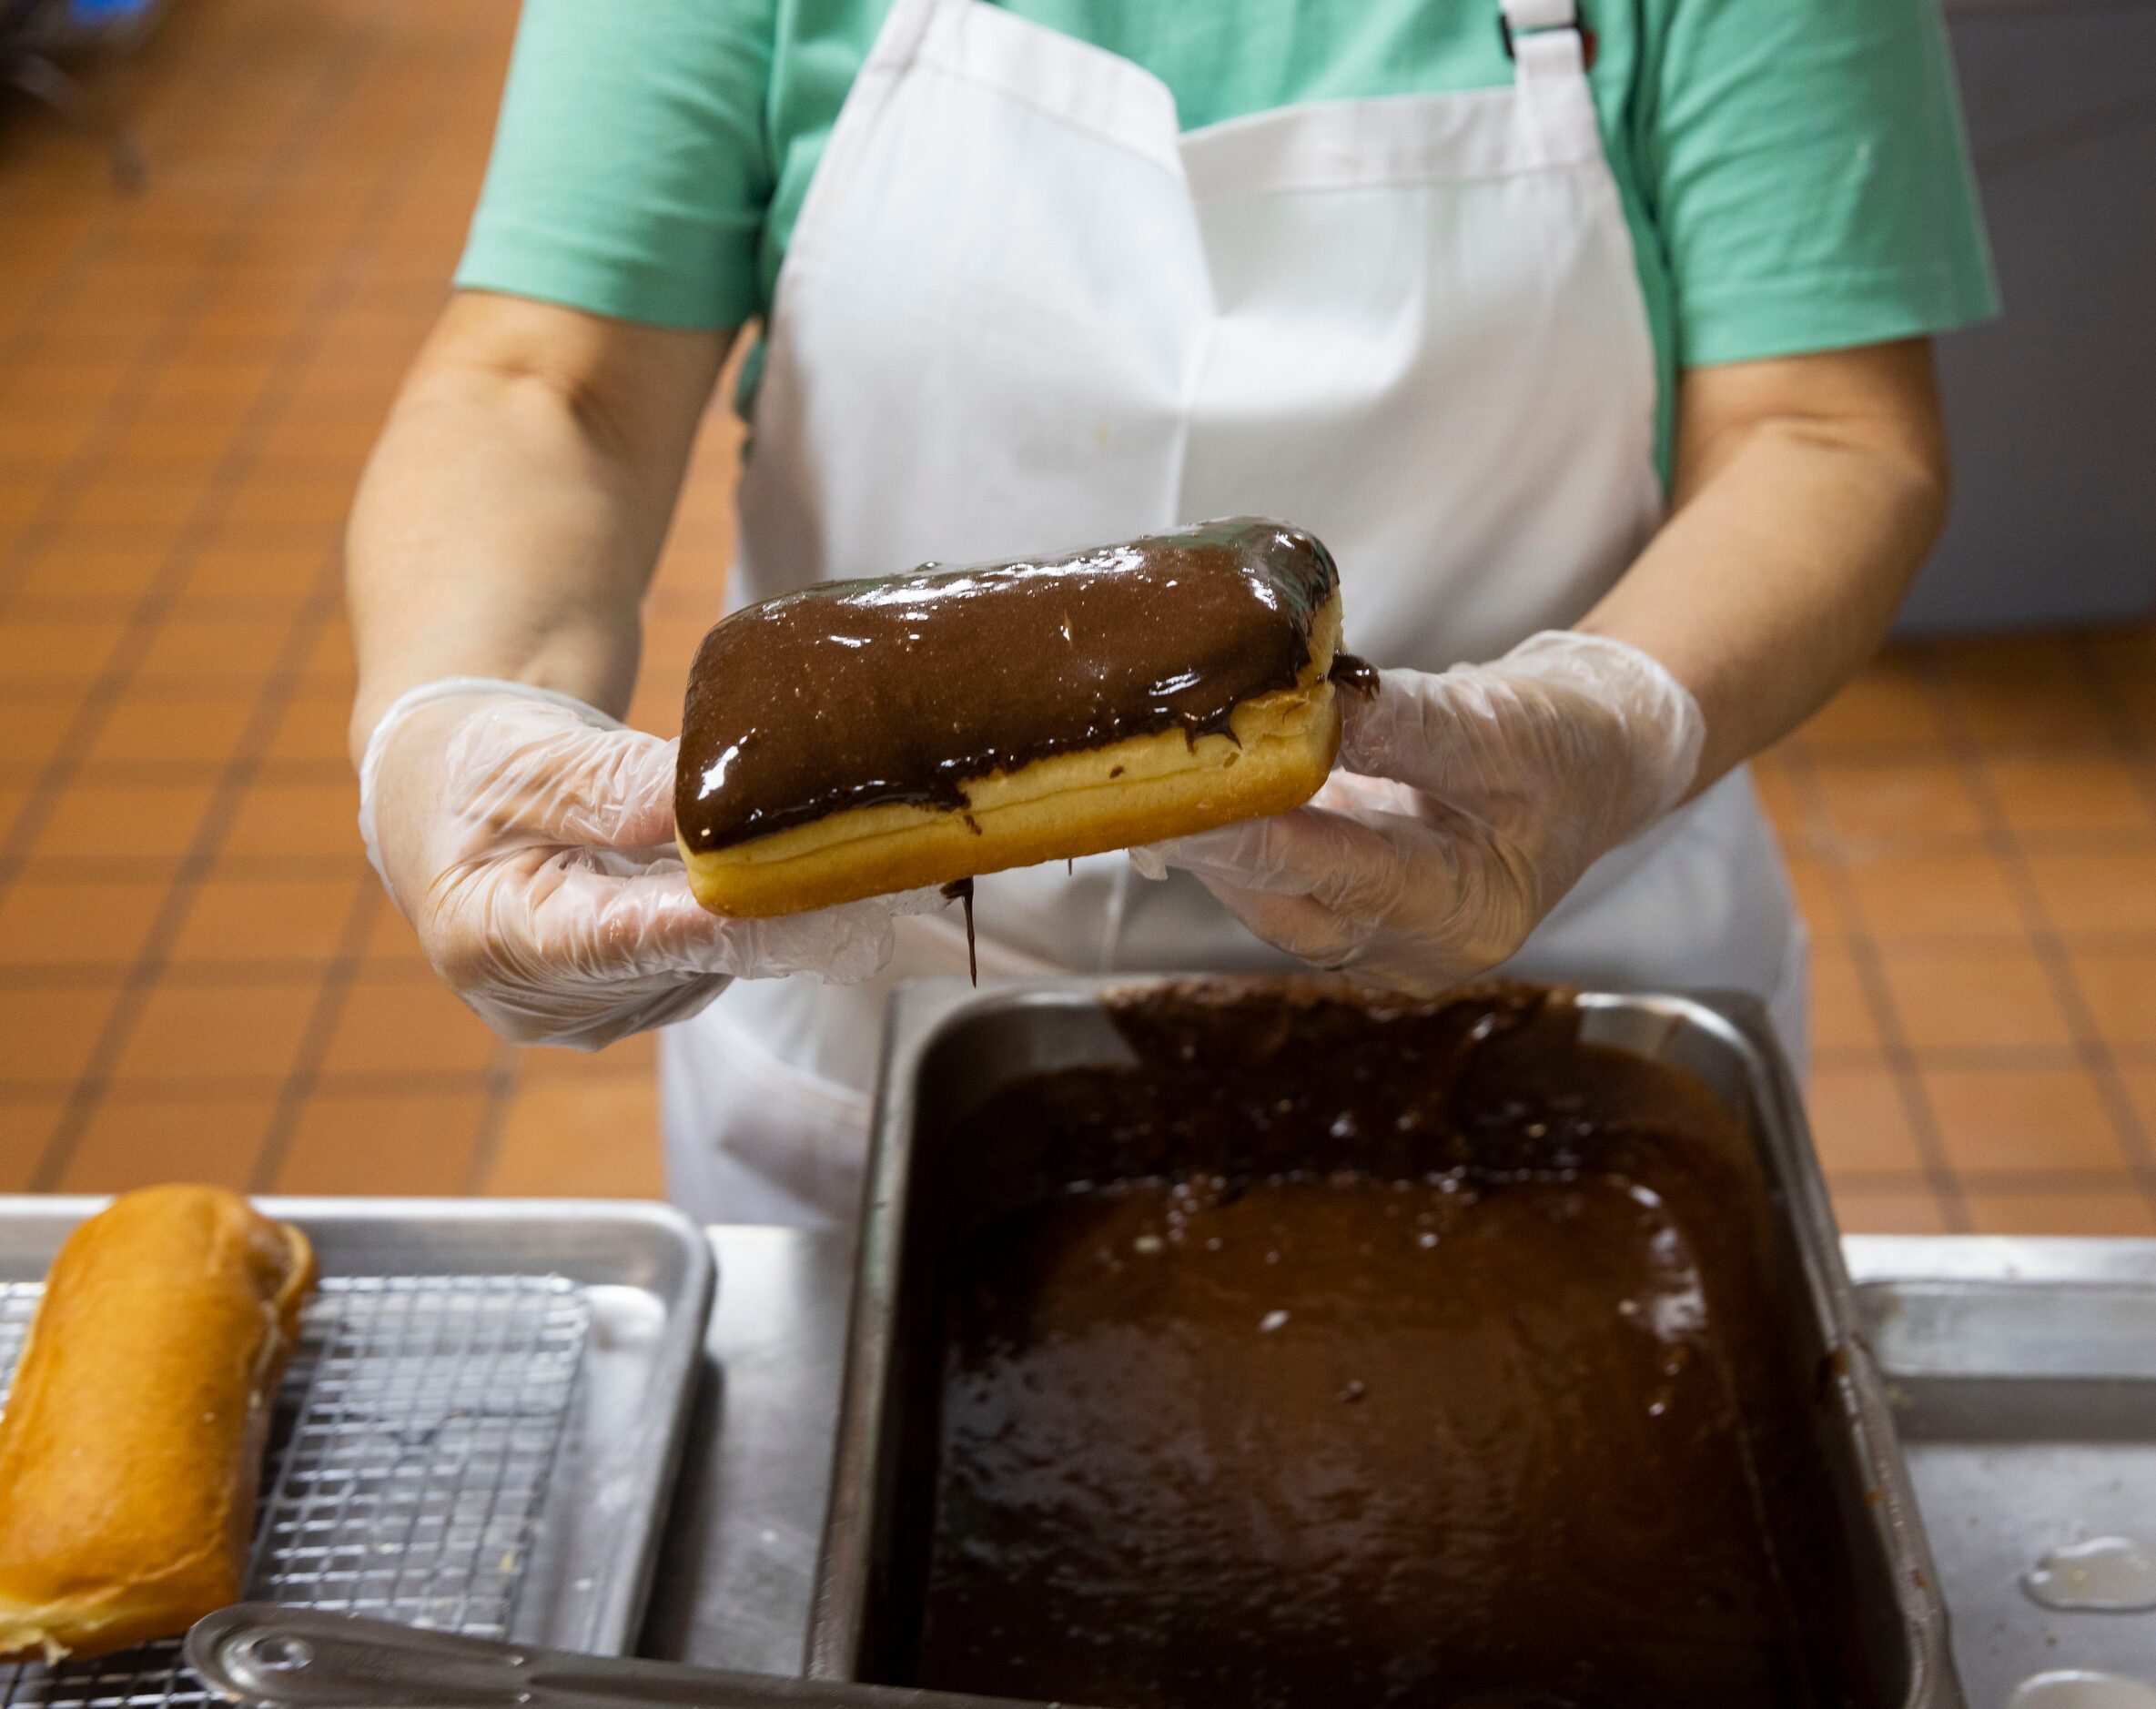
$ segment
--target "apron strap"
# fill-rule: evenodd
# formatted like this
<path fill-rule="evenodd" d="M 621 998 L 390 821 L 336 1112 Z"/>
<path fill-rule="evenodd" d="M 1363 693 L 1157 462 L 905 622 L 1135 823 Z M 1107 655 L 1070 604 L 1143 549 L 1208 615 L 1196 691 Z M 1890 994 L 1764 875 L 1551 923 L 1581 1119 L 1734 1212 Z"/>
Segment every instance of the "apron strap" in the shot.
<path fill-rule="evenodd" d="M 1505 54 L 1514 62 L 1516 78 L 1523 82 L 1584 74 L 1594 62 L 1595 37 L 1581 20 L 1577 0 L 1500 0 L 1499 25 Z"/>

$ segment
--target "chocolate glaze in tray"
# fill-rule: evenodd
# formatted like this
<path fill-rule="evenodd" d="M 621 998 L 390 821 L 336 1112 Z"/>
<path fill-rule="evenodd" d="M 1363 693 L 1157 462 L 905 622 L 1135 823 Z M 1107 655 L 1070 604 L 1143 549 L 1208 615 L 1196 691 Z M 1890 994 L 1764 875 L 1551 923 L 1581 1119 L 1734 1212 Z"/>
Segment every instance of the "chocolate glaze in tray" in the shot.
<path fill-rule="evenodd" d="M 1827 1512 L 1762 1286 L 1766 1187 L 1745 1138 L 1706 1088 L 1675 1069 L 1577 1042 L 1570 1006 L 1518 989 L 1417 1009 L 1256 996 L 1231 1002 L 1147 1001 L 1118 1016 L 1139 1066 L 1065 1069 L 1012 1082 L 969 1116 L 943 1153 L 970 1171 L 979 1220 L 948 1249 L 943 1290 L 941 1424 L 916 1682 L 950 1689 L 1151 1709 L 1202 1704 L 1720 1705 L 1864 1702 L 1842 1599 L 1827 1594 L 1821 1552 Z"/>

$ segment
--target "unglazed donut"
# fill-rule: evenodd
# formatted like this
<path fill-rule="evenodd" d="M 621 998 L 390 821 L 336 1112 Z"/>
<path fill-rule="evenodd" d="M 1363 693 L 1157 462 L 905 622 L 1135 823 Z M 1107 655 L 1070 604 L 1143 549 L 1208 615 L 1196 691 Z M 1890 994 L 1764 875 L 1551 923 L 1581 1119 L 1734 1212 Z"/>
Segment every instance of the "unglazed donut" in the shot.
<path fill-rule="evenodd" d="M 700 648 L 687 692 L 675 799 L 676 834 L 696 897 L 712 911 L 745 918 L 780 915 L 1190 834 L 1298 806 L 1318 790 L 1333 764 L 1341 728 L 1333 679 L 1341 623 L 1338 574 L 1329 552 L 1308 532 L 1276 522 L 1240 517 L 1054 558 L 825 584 L 736 612 L 712 629 Z"/>
<path fill-rule="evenodd" d="M 279 1376 L 297 1340 L 301 1306 L 315 1282 L 316 1260 L 305 1236 L 218 1188 L 171 1185 L 132 1191 L 75 1229 L 55 1257 L 0 1422 L 0 1658 L 95 1656 L 148 1639 L 173 1635 L 241 1594 L 252 1537 L 258 1477 Z"/>

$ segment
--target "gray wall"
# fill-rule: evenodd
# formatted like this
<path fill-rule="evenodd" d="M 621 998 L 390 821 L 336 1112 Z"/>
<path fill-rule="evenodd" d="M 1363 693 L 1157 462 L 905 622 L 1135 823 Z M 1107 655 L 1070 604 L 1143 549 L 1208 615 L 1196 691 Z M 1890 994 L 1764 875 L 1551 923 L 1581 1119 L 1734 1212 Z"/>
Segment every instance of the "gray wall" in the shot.
<path fill-rule="evenodd" d="M 2117 622 L 2156 610 L 2156 0 L 1965 0 L 1948 13 L 2006 310 L 2003 320 L 1942 339 L 1939 360 L 1956 457 L 1958 497 L 1947 533 L 1904 612 L 1907 631 Z"/>

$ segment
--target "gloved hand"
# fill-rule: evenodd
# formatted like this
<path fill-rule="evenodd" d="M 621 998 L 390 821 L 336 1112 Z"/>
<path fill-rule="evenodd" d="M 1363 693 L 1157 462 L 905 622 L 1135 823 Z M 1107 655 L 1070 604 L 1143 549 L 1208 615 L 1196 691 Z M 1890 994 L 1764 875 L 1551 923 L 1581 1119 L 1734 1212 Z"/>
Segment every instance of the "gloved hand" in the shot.
<path fill-rule="evenodd" d="M 1623 642 L 1570 632 L 1544 632 L 1492 664 L 1456 667 L 1441 674 L 1386 670 L 1374 696 L 1343 691 L 1341 767 L 1310 804 L 1285 814 L 1132 851 L 1133 863 L 1149 878 L 1172 866 L 1190 871 L 1260 938 L 1323 968 L 1351 972 L 1361 982 L 1427 996 L 1505 961 L 1596 858 L 1645 829 L 1685 795 L 1697 770 L 1705 723 L 1695 697 L 1655 660 Z"/>
<path fill-rule="evenodd" d="M 774 919 L 734 920 L 710 915 L 694 901 L 673 841 L 672 803 L 677 743 L 628 729 L 574 698 L 510 683 L 461 677 L 423 685 L 395 701 L 372 733 L 361 766 L 360 830 L 369 858 L 443 979 L 498 1032 L 511 1040 L 596 1048 L 627 1034 L 695 1014 L 735 977 L 769 977 L 806 970 L 843 984 L 878 971 L 893 952 L 892 916 L 938 903 L 933 891 Z"/>

